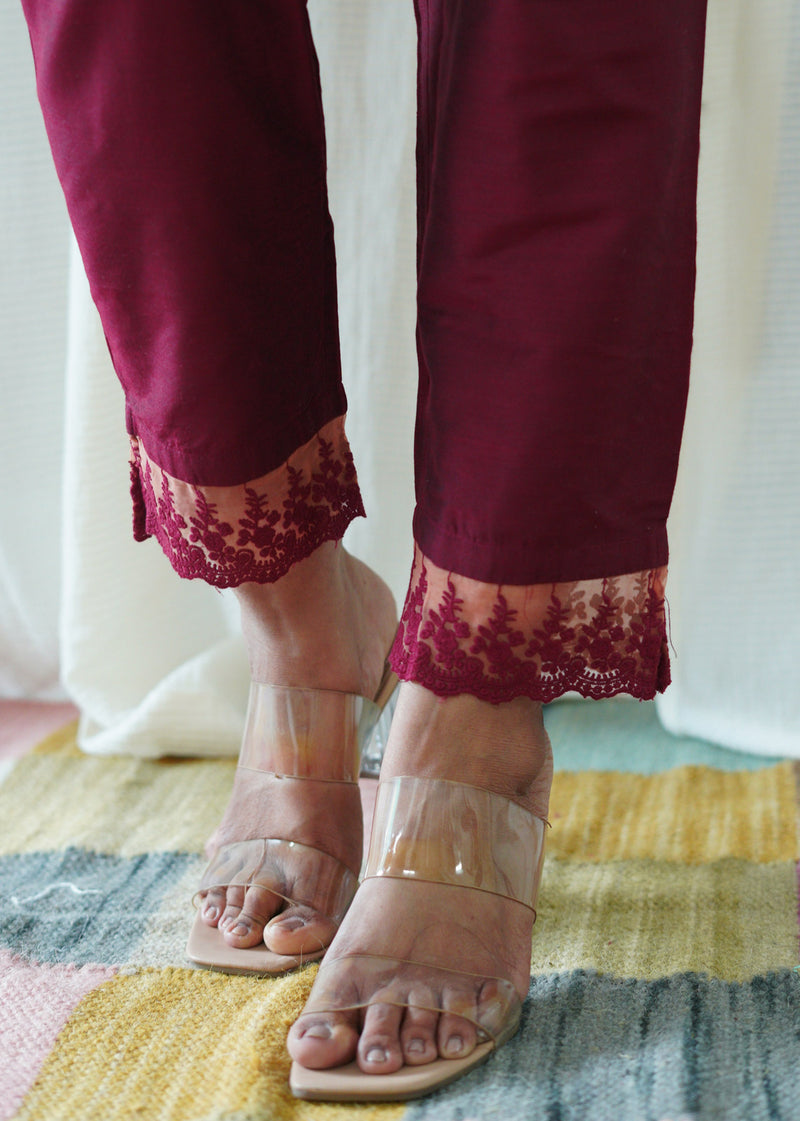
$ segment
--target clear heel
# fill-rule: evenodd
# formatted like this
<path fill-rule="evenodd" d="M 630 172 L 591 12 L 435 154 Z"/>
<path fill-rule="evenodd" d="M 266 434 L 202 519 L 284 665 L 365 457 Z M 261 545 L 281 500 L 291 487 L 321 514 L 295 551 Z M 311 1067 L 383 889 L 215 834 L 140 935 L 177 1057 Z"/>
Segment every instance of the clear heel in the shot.
<path fill-rule="evenodd" d="M 365 744 L 361 757 L 361 776 L 377 778 L 379 775 L 399 694 L 399 684 L 393 674 L 394 685 L 384 706 L 381 710 L 371 736 Z"/>

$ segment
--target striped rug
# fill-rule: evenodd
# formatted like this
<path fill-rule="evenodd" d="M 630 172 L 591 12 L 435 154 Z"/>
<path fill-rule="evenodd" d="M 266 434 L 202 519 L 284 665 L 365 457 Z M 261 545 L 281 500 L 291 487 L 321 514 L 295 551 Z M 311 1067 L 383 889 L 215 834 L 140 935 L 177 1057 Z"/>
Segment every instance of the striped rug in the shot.
<path fill-rule="evenodd" d="M 552 825 L 534 940 L 531 984 L 520 1033 L 485 1066 L 428 1099 L 404 1105 L 353 1106 L 298 1102 L 289 1096 L 284 1038 L 311 985 L 316 966 L 274 981 L 229 977 L 187 968 L 183 956 L 192 892 L 203 862 L 201 847 L 222 812 L 234 771 L 231 761 L 161 761 L 88 757 L 77 751 L 70 726 L 3 771 L 0 807 L 0 1121 L 16 1116 L 25 1121 L 330 1121 L 341 1119 L 424 1121 L 718 1121 L 796 1121 L 800 1116 L 800 969 L 798 965 L 797 770 L 791 762 L 734 753 L 661 732 L 651 705 L 617 702 L 556 704 L 547 715 L 558 767 L 551 804 Z"/>

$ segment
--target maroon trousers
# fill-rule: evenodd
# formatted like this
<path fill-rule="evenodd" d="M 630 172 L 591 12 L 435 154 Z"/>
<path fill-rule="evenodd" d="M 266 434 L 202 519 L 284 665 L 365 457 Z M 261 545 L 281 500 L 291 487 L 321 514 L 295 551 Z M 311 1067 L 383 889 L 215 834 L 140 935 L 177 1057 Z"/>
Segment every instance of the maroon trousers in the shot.
<path fill-rule="evenodd" d="M 396 657 L 401 672 L 442 692 L 470 690 L 497 700 L 521 692 L 542 696 L 541 677 L 594 694 L 624 689 L 648 696 L 664 678 L 663 573 L 667 552 L 665 524 L 674 484 L 688 381 L 694 288 L 695 202 L 706 0 L 416 0 L 419 37 L 418 235 L 420 384 L 415 445 L 417 558 Z M 340 420 L 346 406 L 338 358 L 335 262 L 325 183 L 325 142 L 317 67 L 304 0 L 267 0 L 201 5 L 184 0 L 23 0 L 35 55 L 39 94 L 59 176 L 117 372 L 126 392 L 140 535 L 155 532 L 179 572 L 221 584 L 275 578 L 324 539 L 338 536 L 362 507 Z M 642 627 L 650 636 L 649 684 L 637 686 L 623 666 Z M 480 675 L 507 679 L 508 689 L 483 690 Z M 588 671 L 614 683 L 599 690 L 586 685 Z M 596 594 L 610 608 L 598 632 Z M 508 668 L 513 660 L 536 663 L 532 674 Z M 616 611 L 620 576 L 633 576 Z M 504 652 L 487 650 L 486 625 Z M 574 646 L 575 627 L 595 627 Z"/>

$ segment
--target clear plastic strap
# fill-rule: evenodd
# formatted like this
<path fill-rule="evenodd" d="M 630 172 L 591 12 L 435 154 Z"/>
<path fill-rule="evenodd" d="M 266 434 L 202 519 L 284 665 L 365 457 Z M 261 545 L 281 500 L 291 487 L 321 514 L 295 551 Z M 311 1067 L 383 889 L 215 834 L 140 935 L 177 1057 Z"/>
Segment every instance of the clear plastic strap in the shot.
<path fill-rule="evenodd" d="M 354 954 L 332 961 L 327 958 L 317 977 L 302 1016 L 357 1010 L 372 1004 L 387 1004 L 403 1008 L 418 1008 L 436 1013 L 445 1012 L 462 1017 L 475 1025 L 481 1039 L 491 1039 L 498 1046 L 515 1033 L 520 1018 L 521 1002 L 511 982 L 500 978 L 470 974 L 417 962 L 363 954 Z"/>
<path fill-rule="evenodd" d="M 369 741 L 380 715 L 380 708 L 376 703 L 358 695 L 328 690 L 307 689 L 252 683 L 239 763 L 241 767 L 280 775 L 331 781 L 357 782 L 359 773 L 362 747 Z M 324 735 L 325 751 L 320 752 L 320 742 Z"/>
<path fill-rule="evenodd" d="M 545 822 L 507 798 L 463 783 L 403 776 L 380 782 L 364 878 L 386 876 L 474 888 L 504 896 L 534 909 L 543 858 Z"/>
<path fill-rule="evenodd" d="M 358 882 L 355 874 L 335 858 L 315 848 L 295 842 L 278 839 L 254 839 L 223 845 L 208 864 L 194 898 L 196 902 L 200 896 L 212 888 L 226 888 L 230 886 L 258 886 L 291 904 L 308 905 L 337 922 L 341 921 L 354 895 Z"/>

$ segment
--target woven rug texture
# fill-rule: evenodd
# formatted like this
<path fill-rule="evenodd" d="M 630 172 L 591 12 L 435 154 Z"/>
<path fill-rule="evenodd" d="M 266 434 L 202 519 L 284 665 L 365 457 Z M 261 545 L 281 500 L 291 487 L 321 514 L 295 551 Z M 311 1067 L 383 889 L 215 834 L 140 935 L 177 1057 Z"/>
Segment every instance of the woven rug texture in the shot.
<path fill-rule="evenodd" d="M 183 959 L 193 892 L 203 865 L 202 845 L 222 814 L 233 777 L 232 761 L 152 761 L 83 755 L 75 745 L 75 728 L 67 727 L 3 770 L 0 786 L 0 1121 L 339 1121 L 489 1121 L 798 1121 L 800 1117 L 800 970 L 798 956 L 798 768 L 792 762 L 732 752 L 662 732 L 651 704 L 611 702 L 557 704 L 547 713 L 557 766 L 528 1000 L 518 1035 L 475 1072 L 426 1099 L 402 1105 L 337 1105 L 296 1101 L 289 1094 L 285 1037 L 310 988 L 317 965 L 277 979 L 231 977 L 191 968 Z"/>

